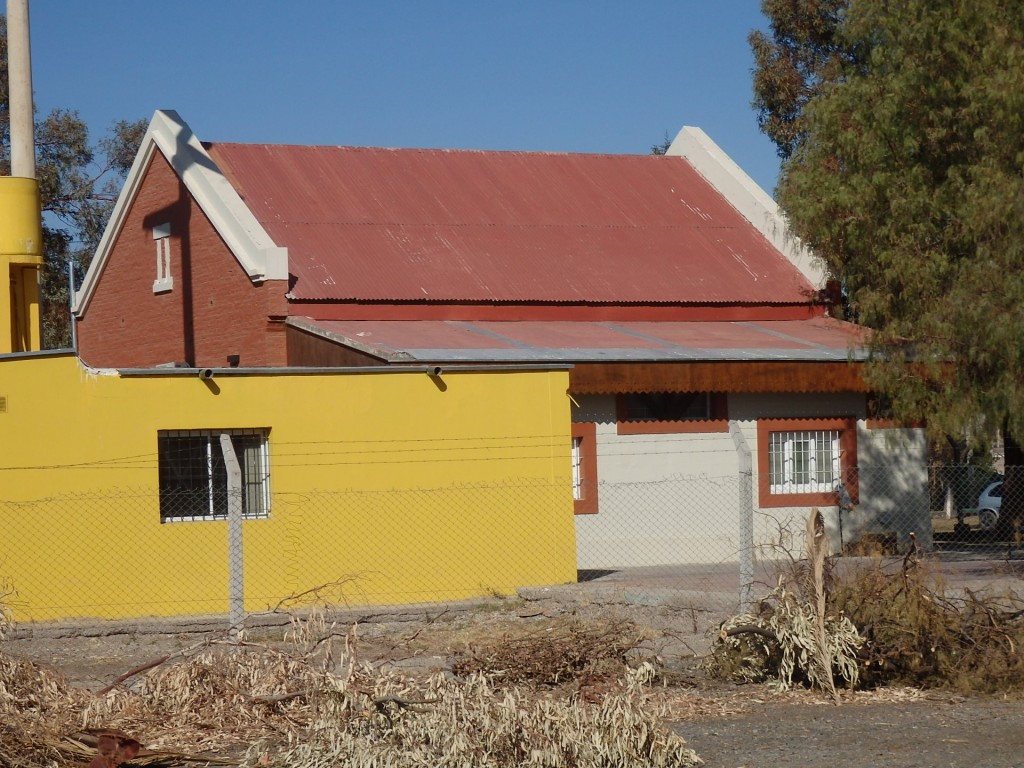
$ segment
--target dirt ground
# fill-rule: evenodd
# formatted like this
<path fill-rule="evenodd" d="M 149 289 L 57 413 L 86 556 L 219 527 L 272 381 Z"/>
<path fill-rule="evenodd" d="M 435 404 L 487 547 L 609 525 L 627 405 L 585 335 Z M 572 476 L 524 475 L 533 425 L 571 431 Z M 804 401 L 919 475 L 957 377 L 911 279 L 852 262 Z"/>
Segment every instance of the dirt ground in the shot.
<path fill-rule="evenodd" d="M 646 626 L 658 628 L 657 636 L 643 652 L 663 662 L 666 682 L 681 693 L 670 724 L 711 768 L 890 766 L 902 768 L 1008 768 L 1024 765 L 1024 702 L 994 698 L 967 698 L 905 689 L 844 694 L 842 705 L 836 707 L 818 692 L 798 691 L 778 695 L 764 685 L 732 685 L 709 679 L 698 663 L 710 644 L 698 616 L 681 617 L 677 608 L 595 605 L 569 606 L 548 600 L 514 600 L 466 607 L 429 609 L 402 615 L 359 616 L 353 649 L 361 660 L 376 665 L 389 665 L 411 676 L 448 668 L 455 656 L 476 638 L 492 637 L 541 619 L 624 615 Z M 25 627 L 0 644 L 0 651 L 58 668 L 72 683 L 95 691 L 137 667 L 196 646 L 205 639 L 225 637 L 217 626 L 155 624 Z M 266 617 L 246 632 L 251 641 L 276 642 L 284 632 L 282 617 Z"/>

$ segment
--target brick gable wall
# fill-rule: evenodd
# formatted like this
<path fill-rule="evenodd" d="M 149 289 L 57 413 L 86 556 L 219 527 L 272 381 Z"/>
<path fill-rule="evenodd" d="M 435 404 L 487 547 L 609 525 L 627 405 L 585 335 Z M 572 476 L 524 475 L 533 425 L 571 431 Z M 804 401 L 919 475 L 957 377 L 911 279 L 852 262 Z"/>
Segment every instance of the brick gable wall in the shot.
<path fill-rule="evenodd" d="M 165 363 L 184 362 L 197 367 L 224 367 L 229 355 L 239 355 L 241 366 L 282 366 L 288 363 L 283 319 L 287 314 L 286 281 L 270 281 L 254 285 L 161 153 L 154 153 L 136 198 L 117 237 L 86 312 L 78 324 L 79 355 L 86 364 L 98 367 L 148 367 Z M 154 294 L 153 285 L 156 275 L 156 248 L 152 233 L 153 227 L 169 222 L 171 227 L 171 291 Z"/>

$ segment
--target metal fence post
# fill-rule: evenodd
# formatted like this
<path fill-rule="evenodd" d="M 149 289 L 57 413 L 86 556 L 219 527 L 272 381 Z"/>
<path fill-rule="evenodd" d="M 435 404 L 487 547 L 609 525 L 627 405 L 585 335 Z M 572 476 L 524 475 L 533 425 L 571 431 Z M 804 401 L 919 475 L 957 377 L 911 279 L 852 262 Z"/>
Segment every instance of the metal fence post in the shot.
<path fill-rule="evenodd" d="M 229 594 L 229 615 L 230 633 L 232 637 L 237 637 L 244 625 L 244 583 L 243 574 L 242 507 L 241 469 L 229 434 L 221 433 L 220 440 L 227 475 Z"/>
<path fill-rule="evenodd" d="M 754 578 L 753 493 L 752 477 L 753 473 L 751 452 L 737 421 L 729 420 L 730 435 L 735 445 L 738 462 L 739 563 L 740 589 L 739 594 L 741 610 L 745 612 L 753 605 L 752 592 Z"/>

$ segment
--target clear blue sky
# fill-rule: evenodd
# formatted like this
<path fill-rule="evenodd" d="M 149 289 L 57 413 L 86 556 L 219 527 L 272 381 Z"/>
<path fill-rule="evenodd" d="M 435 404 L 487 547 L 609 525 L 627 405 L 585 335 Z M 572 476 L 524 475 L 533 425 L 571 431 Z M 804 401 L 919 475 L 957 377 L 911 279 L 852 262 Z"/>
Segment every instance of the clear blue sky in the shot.
<path fill-rule="evenodd" d="M 286 0 L 29 0 L 36 104 L 42 114 L 57 106 L 78 110 L 97 138 L 116 120 L 148 118 L 158 108 L 176 109 L 201 139 L 247 142 L 616 153 L 643 153 L 684 125 L 699 126 L 769 193 L 774 189 L 779 166 L 773 146 L 758 130 L 750 104 L 752 57 L 745 39 L 752 29 L 766 27 L 759 0 Z"/>

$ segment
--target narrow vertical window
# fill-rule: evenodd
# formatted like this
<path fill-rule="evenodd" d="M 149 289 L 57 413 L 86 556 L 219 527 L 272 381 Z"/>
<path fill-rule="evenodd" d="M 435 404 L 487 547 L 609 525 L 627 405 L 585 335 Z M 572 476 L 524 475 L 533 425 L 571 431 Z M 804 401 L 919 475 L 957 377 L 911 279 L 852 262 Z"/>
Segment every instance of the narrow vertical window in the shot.
<path fill-rule="evenodd" d="M 153 284 L 153 293 L 165 292 L 173 289 L 173 279 L 171 271 L 171 227 L 169 222 L 155 226 L 152 230 L 156 251 L 156 277 Z"/>
<path fill-rule="evenodd" d="M 583 474 L 582 469 L 583 445 L 583 438 L 580 436 L 573 436 L 571 449 L 572 471 L 573 493 L 574 501 L 579 501 L 583 499 Z"/>
<path fill-rule="evenodd" d="M 575 514 L 593 514 L 598 512 L 598 492 L 596 446 L 596 424 L 587 422 L 572 423 L 571 461 L 572 465 L 572 488 Z"/>

